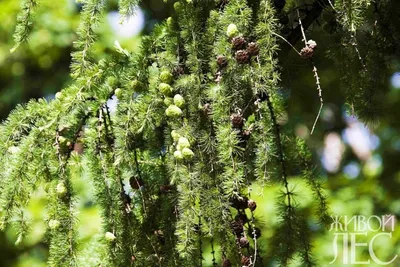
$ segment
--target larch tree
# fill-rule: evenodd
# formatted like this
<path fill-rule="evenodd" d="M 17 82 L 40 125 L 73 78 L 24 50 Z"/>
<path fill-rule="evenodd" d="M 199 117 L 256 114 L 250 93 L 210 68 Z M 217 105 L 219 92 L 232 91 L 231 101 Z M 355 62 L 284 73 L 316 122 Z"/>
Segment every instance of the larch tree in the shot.
<path fill-rule="evenodd" d="M 311 153 L 304 141 L 293 134 L 293 129 L 284 126 L 286 104 L 281 89 L 279 57 L 293 51 L 306 62 L 315 81 L 315 92 L 321 108 L 315 111 L 316 119 L 310 122 L 313 130 L 318 128 L 318 119 L 323 106 L 323 81 L 318 73 L 318 62 L 312 59 L 319 40 L 313 41 L 307 31 L 323 13 L 329 14 L 337 28 L 338 46 L 331 52 L 343 74 L 343 81 L 349 85 L 345 94 L 349 112 L 356 115 L 366 123 L 376 122 L 382 109 L 380 99 L 386 89 L 376 85 L 384 77 L 390 63 L 385 54 L 392 52 L 388 38 L 398 38 L 390 33 L 390 22 L 378 12 L 390 7 L 394 1 L 344 0 L 289 1 L 281 0 L 175 0 L 173 15 L 153 29 L 152 33 L 142 38 L 140 53 L 133 53 L 116 44 L 116 53 L 97 61 L 93 58 L 93 46 L 96 41 L 96 29 L 102 19 L 106 0 L 82 0 L 81 20 L 72 56 L 71 71 L 73 83 L 59 92 L 54 100 L 38 99 L 17 107 L 0 127 L 1 201 L 0 220 L 1 230 L 11 225 L 17 229 L 19 243 L 30 230 L 25 211 L 31 196 L 40 187 L 47 193 L 47 241 L 49 245 L 48 266 L 80 266 L 76 226 L 79 216 L 75 209 L 76 195 L 72 181 L 87 173 L 96 192 L 96 202 L 101 207 L 103 235 L 97 241 L 96 266 L 202 266 L 206 247 L 211 247 L 212 266 L 266 266 L 272 262 L 288 267 L 296 257 L 303 266 L 317 266 L 311 245 L 313 232 L 307 221 L 311 215 L 298 204 L 302 202 L 289 178 L 292 174 L 301 174 L 314 194 L 315 213 L 321 225 L 329 225 L 330 217 L 326 195 Z M 265 242 L 260 242 L 262 219 L 252 195 L 252 187 L 255 183 L 265 186 L 280 184 L 282 191 L 275 203 L 279 216 L 275 234 Z M 32 19 L 39 0 L 22 0 L 21 12 L 17 19 L 14 51 L 28 39 L 33 26 Z M 134 14 L 140 0 L 118 0 L 122 21 Z M 119 100 L 116 110 L 111 111 L 107 101 L 114 96 Z M 295 43 L 302 43 L 301 49 L 296 50 Z M 77 152 L 77 145 L 83 147 L 83 152 Z"/>

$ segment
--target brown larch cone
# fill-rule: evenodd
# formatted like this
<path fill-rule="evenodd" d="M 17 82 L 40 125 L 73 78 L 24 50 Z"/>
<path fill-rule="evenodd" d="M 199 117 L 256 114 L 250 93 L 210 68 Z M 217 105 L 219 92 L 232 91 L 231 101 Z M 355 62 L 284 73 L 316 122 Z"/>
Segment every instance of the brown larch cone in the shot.
<path fill-rule="evenodd" d="M 233 49 L 235 50 L 239 50 L 244 49 L 246 45 L 246 41 L 245 38 L 244 38 L 240 36 L 236 36 L 238 37 L 234 37 L 231 42 L 232 46 Z"/>
<path fill-rule="evenodd" d="M 242 128 L 244 124 L 244 120 L 241 114 L 237 113 L 235 113 L 231 115 L 230 118 L 232 125 L 233 128 L 238 128 L 238 129 Z"/>
<path fill-rule="evenodd" d="M 307 46 L 310 48 L 314 50 L 317 48 L 317 43 L 314 41 L 310 39 L 310 40 L 307 41 Z"/>
<path fill-rule="evenodd" d="M 231 261 L 230 260 L 225 258 L 224 260 L 223 258 L 222 267 L 231 267 L 232 265 Z"/>
<path fill-rule="evenodd" d="M 144 183 L 143 180 L 138 177 L 132 176 L 129 181 L 132 188 L 133 189 L 139 189 L 142 185 L 143 187 Z"/>
<path fill-rule="evenodd" d="M 250 43 L 249 43 L 247 47 L 247 51 L 250 56 L 258 56 L 260 50 L 258 44 L 256 42 L 252 42 Z"/>
<path fill-rule="evenodd" d="M 175 66 L 173 70 L 173 74 L 174 76 L 178 76 L 183 75 L 185 71 L 183 67 L 178 65 L 179 66 Z"/>
<path fill-rule="evenodd" d="M 308 59 L 312 58 L 314 53 L 314 49 L 310 48 L 312 47 L 307 46 L 303 48 L 302 48 L 300 52 L 300 56 L 304 59 Z"/>
<path fill-rule="evenodd" d="M 240 213 L 235 216 L 235 220 L 242 223 L 243 224 L 247 223 L 248 221 L 248 219 L 245 213 Z"/>
<path fill-rule="evenodd" d="M 230 204 L 233 208 L 240 209 L 246 209 L 248 206 L 248 198 L 246 197 L 235 197 L 230 199 Z"/>
<path fill-rule="evenodd" d="M 257 207 L 257 205 L 255 201 L 253 200 L 248 200 L 248 201 L 247 205 L 248 203 L 248 208 L 252 211 L 254 211 Z"/>
<path fill-rule="evenodd" d="M 232 221 L 231 224 L 232 231 L 234 232 L 237 237 L 238 235 L 238 237 L 242 235 L 243 231 L 243 226 L 242 222 L 238 221 Z"/>
<path fill-rule="evenodd" d="M 249 247 L 249 242 L 247 238 L 245 237 L 241 237 L 239 240 L 239 245 L 241 248 L 245 248 Z"/>
<path fill-rule="evenodd" d="M 218 56 L 217 57 L 217 63 L 220 68 L 222 68 L 226 67 L 228 62 L 227 61 L 227 60 L 225 56 L 220 55 Z"/>
<path fill-rule="evenodd" d="M 249 266 L 251 264 L 251 260 L 250 257 L 244 256 L 242 256 L 241 261 L 242 266 Z"/>
<path fill-rule="evenodd" d="M 236 61 L 240 64 L 244 64 L 248 63 L 250 58 L 248 52 L 245 50 L 239 50 L 235 53 L 235 57 Z"/>

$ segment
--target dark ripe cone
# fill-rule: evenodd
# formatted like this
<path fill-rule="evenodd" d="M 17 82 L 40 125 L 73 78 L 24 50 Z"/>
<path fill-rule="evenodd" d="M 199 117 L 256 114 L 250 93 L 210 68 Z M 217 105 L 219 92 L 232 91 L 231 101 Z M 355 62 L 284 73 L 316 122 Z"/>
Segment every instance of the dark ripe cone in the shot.
<path fill-rule="evenodd" d="M 303 48 L 302 48 L 300 52 L 300 56 L 304 59 L 309 59 L 313 57 L 314 51 L 311 47 L 307 46 Z"/>
<path fill-rule="evenodd" d="M 248 203 L 248 208 L 252 211 L 254 211 L 257 207 L 257 205 L 255 201 L 253 200 L 249 200 Z"/>
<path fill-rule="evenodd" d="M 132 176 L 129 181 L 132 188 L 133 189 L 138 189 L 142 186 L 144 185 L 143 180 L 142 180 L 138 177 Z"/>
<path fill-rule="evenodd" d="M 248 52 L 245 50 L 239 50 L 235 53 L 235 57 L 236 61 L 240 64 L 244 64 L 248 63 L 250 58 Z"/>
<path fill-rule="evenodd" d="M 248 222 L 248 219 L 245 213 L 240 213 L 235 216 L 235 220 L 239 222 L 243 225 Z"/>
<path fill-rule="evenodd" d="M 227 61 L 226 57 L 221 55 L 217 56 L 217 63 L 220 68 L 224 68 L 226 67 L 228 62 Z"/>
<path fill-rule="evenodd" d="M 249 242 L 247 238 L 245 237 L 241 237 L 239 240 L 239 245 L 241 248 L 245 248 L 249 247 Z"/>
<path fill-rule="evenodd" d="M 250 257 L 244 256 L 242 256 L 241 261 L 242 266 L 249 266 L 251 264 L 251 260 Z"/>
<path fill-rule="evenodd" d="M 249 43 L 247 47 L 247 51 L 250 56 L 258 56 L 260 50 L 258 44 L 256 42 L 252 42 L 250 43 Z"/>
<path fill-rule="evenodd" d="M 177 77 L 178 76 L 185 74 L 183 73 L 185 72 L 183 67 L 178 65 L 179 66 L 174 67 L 173 71 L 173 75 Z"/>
<path fill-rule="evenodd" d="M 231 225 L 232 230 L 237 237 L 240 237 L 242 234 L 244 229 L 243 228 L 243 224 L 239 221 L 233 221 L 232 220 Z"/>
<path fill-rule="evenodd" d="M 230 116 L 230 117 L 233 129 L 234 128 L 238 128 L 238 129 L 242 128 L 244 124 L 244 120 L 241 114 L 235 113 Z"/>
<path fill-rule="evenodd" d="M 247 201 L 248 203 L 248 198 L 246 197 L 235 197 L 230 200 L 230 203 L 233 208 L 240 209 L 246 209 L 248 206 Z"/>
<path fill-rule="evenodd" d="M 239 36 L 238 37 L 234 37 L 231 42 L 232 46 L 233 49 L 236 50 L 240 50 L 245 48 L 246 46 L 246 41 L 243 37 Z"/>
<path fill-rule="evenodd" d="M 222 266 L 223 267 L 231 267 L 232 265 L 231 261 L 228 259 L 223 259 Z"/>

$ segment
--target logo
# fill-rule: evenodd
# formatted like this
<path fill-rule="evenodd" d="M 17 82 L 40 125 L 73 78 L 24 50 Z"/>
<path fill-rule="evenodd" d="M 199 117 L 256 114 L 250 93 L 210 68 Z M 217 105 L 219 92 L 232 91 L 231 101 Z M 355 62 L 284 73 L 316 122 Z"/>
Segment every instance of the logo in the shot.
<path fill-rule="evenodd" d="M 334 233 L 333 245 L 334 259 L 329 263 L 332 264 L 336 262 L 345 265 L 369 264 L 373 262 L 379 265 L 388 265 L 393 263 L 397 259 L 398 255 L 394 255 L 391 259 L 381 259 L 374 249 L 375 248 L 374 244 L 380 241 L 390 242 L 396 223 L 396 219 L 394 215 L 372 216 L 368 217 L 360 215 L 356 215 L 351 217 L 345 216 L 331 216 L 333 221 L 330 227 L 329 231 Z M 369 254 L 369 259 L 361 259 L 357 258 L 357 250 L 366 250 Z M 369 242 L 361 242 L 365 240 L 366 238 Z M 342 260 L 338 258 L 341 256 Z"/>

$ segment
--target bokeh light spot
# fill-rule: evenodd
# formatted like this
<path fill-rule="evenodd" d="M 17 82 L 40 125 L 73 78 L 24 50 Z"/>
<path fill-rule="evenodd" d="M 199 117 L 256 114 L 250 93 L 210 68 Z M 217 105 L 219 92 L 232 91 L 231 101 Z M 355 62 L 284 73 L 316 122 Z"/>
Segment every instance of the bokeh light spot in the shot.
<path fill-rule="evenodd" d="M 400 89 L 400 72 L 396 72 L 392 75 L 391 80 L 391 85 L 396 89 Z"/>
<path fill-rule="evenodd" d="M 137 9 L 135 15 L 132 16 L 128 18 L 121 23 L 120 16 L 120 14 L 116 11 L 109 12 L 107 16 L 107 19 L 110 25 L 114 32 L 118 37 L 125 38 L 129 38 L 134 36 L 140 33 L 142 30 L 144 26 L 145 22 L 144 14 L 142 10 L 141 9 Z"/>

